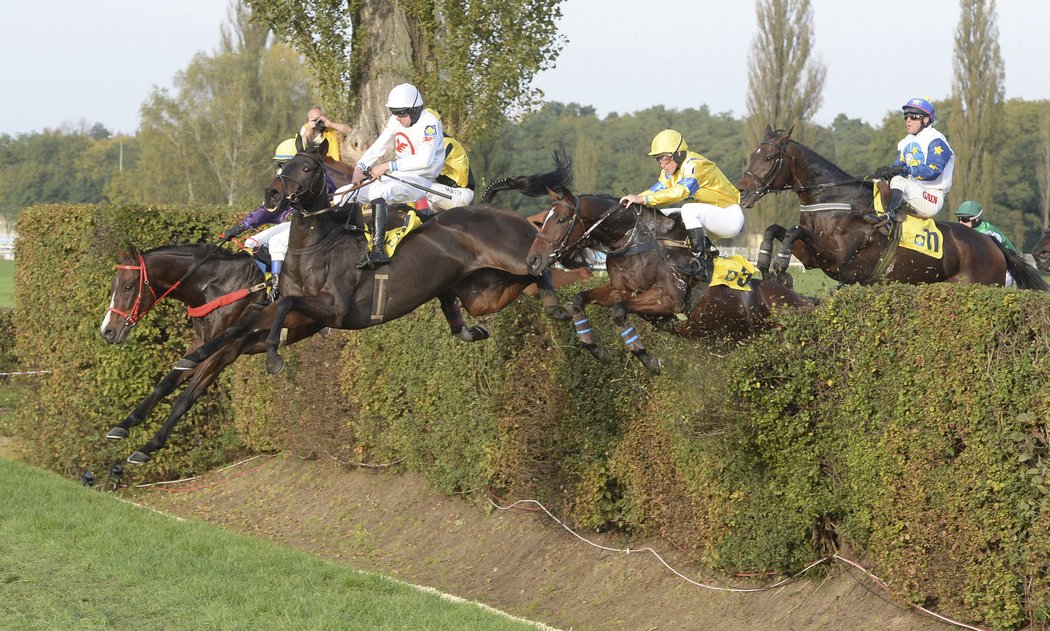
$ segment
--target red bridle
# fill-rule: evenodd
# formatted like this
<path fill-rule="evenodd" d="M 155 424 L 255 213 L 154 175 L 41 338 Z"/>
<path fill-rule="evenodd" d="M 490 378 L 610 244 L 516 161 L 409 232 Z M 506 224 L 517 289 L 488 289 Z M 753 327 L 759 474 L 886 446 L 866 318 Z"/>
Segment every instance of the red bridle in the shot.
<path fill-rule="evenodd" d="M 139 272 L 139 285 L 137 294 L 129 314 L 111 306 L 108 311 L 125 318 L 128 326 L 133 326 L 161 300 L 169 294 L 181 283 L 181 279 L 175 283 L 162 295 L 158 298 L 149 281 L 145 261 L 141 254 L 138 253 L 139 265 L 116 265 L 117 270 L 135 270 Z M 140 311 L 144 287 L 148 289 L 153 297 L 153 303 L 145 309 Z"/>

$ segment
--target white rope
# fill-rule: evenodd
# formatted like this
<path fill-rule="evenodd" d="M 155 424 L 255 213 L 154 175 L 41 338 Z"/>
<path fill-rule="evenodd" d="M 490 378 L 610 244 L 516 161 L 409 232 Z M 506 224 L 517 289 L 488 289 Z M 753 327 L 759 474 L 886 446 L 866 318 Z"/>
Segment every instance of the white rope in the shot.
<path fill-rule="evenodd" d="M 13 376 L 29 375 L 44 374 L 49 374 L 52 372 L 49 370 L 38 370 L 36 371 L 27 371 L 5 372 L 0 372 L 0 377 Z"/>

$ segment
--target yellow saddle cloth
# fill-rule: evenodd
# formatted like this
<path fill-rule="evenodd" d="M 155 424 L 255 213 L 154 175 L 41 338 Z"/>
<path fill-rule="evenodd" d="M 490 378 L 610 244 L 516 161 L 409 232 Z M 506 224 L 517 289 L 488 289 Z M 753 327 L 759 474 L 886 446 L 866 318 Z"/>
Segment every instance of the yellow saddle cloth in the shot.
<path fill-rule="evenodd" d="M 739 291 L 752 291 L 750 281 L 758 271 L 747 259 L 740 255 L 733 255 L 729 257 L 715 257 L 714 264 L 710 286 L 723 285 Z"/>
<path fill-rule="evenodd" d="M 943 255 L 943 235 L 933 219 L 922 219 L 908 214 L 901 228 L 901 235 L 898 246 L 925 254 L 936 259 L 941 259 Z M 876 184 L 874 188 L 873 207 L 876 213 L 880 214 L 885 212 L 881 196 Z"/>
<path fill-rule="evenodd" d="M 409 210 L 405 217 L 405 224 L 401 227 L 387 230 L 385 235 L 384 250 L 388 256 L 393 256 L 395 250 L 406 235 L 420 226 L 422 222 L 414 210 Z M 367 223 L 364 230 L 367 243 L 371 244 L 372 238 L 371 231 Z"/>

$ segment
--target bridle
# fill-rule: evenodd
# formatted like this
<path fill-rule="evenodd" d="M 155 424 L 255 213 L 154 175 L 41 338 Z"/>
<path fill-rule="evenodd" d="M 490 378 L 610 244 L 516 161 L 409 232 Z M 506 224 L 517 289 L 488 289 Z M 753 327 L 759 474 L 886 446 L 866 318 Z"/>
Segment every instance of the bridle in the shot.
<path fill-rule="evenodd" d="M 763 178 L 748 168 L 743 175 L 748 175 L 759 182 L 760 188 L 755 192 L 756 200 L 763 197 L 772 190 L 776 193 L 789 191 L 797 193 L 816 192 L 829 188 L 845 185 L 865 182 L 866 180 L 855 178 L 817 184 L 810 186 L 788 186 L 776 189 L 771 189 L 785 163 L 785 157 L 790 158 L 793 166 L 796 158 L 786 151 L 787 144 L 792 141 L 788 138 L 784 143 L 779 144 L 765 140 L 759 146 L 772 146 L 778 151 L 773 160 L 774 165 L 767 177 Z"/>
<path fill-rule="evenodd" d="M 315 188 L 318 184 L 325 185 L 325 170 L 323 160 L 310 152 L 299 152 L 296 157 L 304 157 L 309 159 L 316 167 L 309 180 L 304 184 L 285 174 L 285 168 L 282 168 L 276 177 L 281 183 L 283 191 L 288 191 L 290 183 L 296 185 L 296 191 L 291 194 L 284 194 L 281 200 L 278 204 L 278 208 L 286 202 L 302 215 L 307 216 L 318 213 L 320 211 L 307 211 L 302 205 L 302 194 L 307 193 L 315 193 Z"/>
<path fill-rule="evenodd" d="M 571 222 L 561 237 L 556 240 L 549 238 L 540 231 L 537 237 L 552 244 L 552 250 L 548 257 L 550 259 L 560 259 L 563 255 L 589 245 L 592 233 L 607 219 L 621 207 L 619 203 L 614 204 L 608 209 L 589 227 L 581 233 L 579 237 L 569 243 L 569 238 L 574 231 L 578 222 L 582 223 L 582 219 L 579 214 L 580 199 L 576 194 L 570 194 L 571 200 L 563 198 L 558 199 L 551 208 L 551 212 L 558 206 L 567 207 L 572 213 Z M 633 235 L 634 229 L 629 235 L 628 242 Z"/>
<path fill-rule="evenodd" d="M 108 311 L 125 318 L 127 327 L 133 326 L 154 307 L 177 288 L 194 272 L 200 267 L 219 249 L 216 245 L 200 260 L 196 263 L 178 280 L 166 291 L 158 297 L 155 292 L 150 282 L 144 258 L 141 253 L 137 253 L 139 264 L 135 265 L 118 264 L 115 269 L 122 270 L 134 270 L 139 272 L 138 290 L 133 305 L 128 313 L 111 306 Z M 144 289 L 148 289 L 154 300 L 149 307 L 141 309 L 142 301 L 144 294 Z"/>

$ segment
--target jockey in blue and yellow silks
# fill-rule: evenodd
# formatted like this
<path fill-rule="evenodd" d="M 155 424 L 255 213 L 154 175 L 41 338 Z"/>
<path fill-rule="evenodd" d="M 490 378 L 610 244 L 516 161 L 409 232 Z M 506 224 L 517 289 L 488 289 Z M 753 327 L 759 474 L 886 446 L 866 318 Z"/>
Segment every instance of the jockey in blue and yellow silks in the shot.
<path fill-rule="evenodd" d="M 744 224 L 744 217 L 739 202 L 739 192 L 714 162 L 695 152 L 690 151 L 680 132 L 668 129 L 660 132 L 653 139 L 649 155 L 654 157 L 662 168 L 657 183 L 639 195 L 626 195 L 619 200 L 624 204 L 639 203 L 657 207 L 668 216 L 680 215 L 688 234 L 694 258 L 682 272 L 692 276 L 706 276 L 708 263 L 705 243 L 708 235 L 715 239 L 730 238 L 739 234 Z M 679 203 L 686 202 L 679 207 L 659 208 Z"/>
<path fill-rule="evenodd" d="M 879 179 L 890 179 L 891 195 L 887 210 L 888 217 L 901 221 L 904 217 L 897 217 L 897 211 L 905 201 L 920 218 L 930 218 L 936 215 L 943 206 L 945 194 L 951 189 L 955 159 L 944 135 L 933 127 L 935 120 L 934 105 L 926 98 L 913 98 L 902 106 L 907 134 L 897 145 L 898 155 L 893 164 L 876 169 L 872 177 Z"/>

